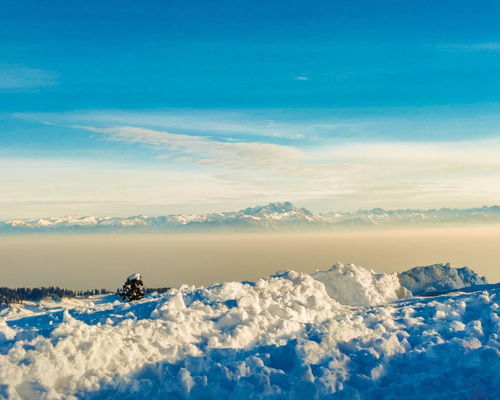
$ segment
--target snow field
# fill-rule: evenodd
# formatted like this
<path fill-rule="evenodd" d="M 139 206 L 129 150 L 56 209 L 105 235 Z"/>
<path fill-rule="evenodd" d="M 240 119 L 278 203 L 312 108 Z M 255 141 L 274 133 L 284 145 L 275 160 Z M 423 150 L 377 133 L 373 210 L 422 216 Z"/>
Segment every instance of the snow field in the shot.
<path fill-rule="evenodd" d="M 0 324 L 0 399 L 340 399 L 494 399 L 500 397 L 500 370 L 498 285 L 490 285 L 487 290 L 434 297 L 395 299 L 408 295 L 394 275 L 375 274 L 360 267 L 338 264 L 328 272 L 311 275 L 288 271 L 250 283 L 229 282 L 205 288 L 184 287 L 134 303 L 122 304 L 111 296 L 95 298 L 95 302 L 74 301 L 22 313 L 10 310 Z"/>

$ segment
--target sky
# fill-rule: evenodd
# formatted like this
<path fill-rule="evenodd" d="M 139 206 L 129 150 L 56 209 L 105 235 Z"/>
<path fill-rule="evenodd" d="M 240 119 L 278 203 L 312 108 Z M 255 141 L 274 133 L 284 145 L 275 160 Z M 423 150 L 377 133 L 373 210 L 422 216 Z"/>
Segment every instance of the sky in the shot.
<path fill-rule="evenodd" d="M 290 201 L 315 211 L 354 210 L 360 208 L 425 208 L 478 206 L 500 204 L 500 4 L 496 1 L 276 1 L 114 1 L 2 0 L 0 18 L 0 219 L 76 215 L 152 215 L 230 210 L 277 201 Z"/>

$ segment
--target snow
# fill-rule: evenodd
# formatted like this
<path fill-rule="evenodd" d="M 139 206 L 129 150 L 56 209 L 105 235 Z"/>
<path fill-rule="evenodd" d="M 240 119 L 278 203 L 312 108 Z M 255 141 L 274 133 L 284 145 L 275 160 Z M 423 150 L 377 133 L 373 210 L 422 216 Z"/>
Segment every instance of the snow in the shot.
<path fill-rule="evenodd" d="M 129 281 L 136 280 L 140 280 L 142 279 L 140 273 L 134 273 L 130 275 L 127 278 L 127 280 L 131 280 Z"/>
<path fill-rule="evenodd" d="M 317 272 L 312 275 L 287 271 L 253 282 L 228 282 L 203 288 L 185 286 L 132 303 L 122 303 L 114 296 L 97 296 L 87 299 L 71 299 L 23 305 L 0 311 L 0 399 L 7 399 L 289 399 L 495 399 L 500 397 L 500 369 L 498 285 L 487 285 L 471 293 L 457 292 L 440 296 L 399 298 L 403 290 L 396 274 L 377 274 L 358 266 L 338 264 L 328 271 Z"/>
<path fill-rule="evenodd" d="M 5 342 L 13 339 L 16 335 L 16 331 L 8 326 L 5 320 L 1 319 L 3 320 L 0 320 L 0 345 Z"/>
<path fill-rule="evenodd" d="M 460 289 L 465 287 L 486 284 L 487 282 L 485 278 L 480 276 L 476 273 L 467 267 L 457 268 L 451 268 L 449 264 L 435 264 L 435 265 L 416 267 L 399 274 L 399 278 L 402 284 L 414 295 L 419 295 L 428 293 L 448 291 L 454 289 Z"/>
<path fill-rule="evenodd" d="M 384 303 L 406 297 L 410 294 L 401 284 L 396 273 L 392 274 L 377 274 L 373 271 L 351 264 L 336 263 L 329 271 L 316 271 L 312 276 L 324 284 L 329 295 L 338 301 L 343 304 L 356 306 L 365 305 L 372 305 Z"/>

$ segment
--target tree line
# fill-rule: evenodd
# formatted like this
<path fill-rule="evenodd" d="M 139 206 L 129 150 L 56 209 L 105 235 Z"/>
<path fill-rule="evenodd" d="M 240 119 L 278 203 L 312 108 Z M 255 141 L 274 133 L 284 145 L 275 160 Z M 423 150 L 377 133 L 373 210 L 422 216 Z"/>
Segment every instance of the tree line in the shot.
<path fill-rule="evenodd" d="M 0 305 L 9 305 L 26 301 L 39 301 L 48 298 L 55 298 L 86 297 L 105 294 L 119 294 L 119 290 L 113 291 L 105 289 L 76 290 L 66 289 L 58 287 L 51 287 L 28 288 L 24 287 L 16 288 L 0 287 Z M 143 291 L 147 294 L 162 294 L 166 292 L 171 288 L 168 287 L 164 287 L 160 288 L 147 288 Z"/>
<path fill-rule="evenodd" d="M 77 290 L 64 289 L 59 287 L 51 287 L 27 288 L 23 287 L 17 288 L 0 287 L 0 305 L 8 305 L 16 303 L 21 303 L 24 301 L 38 301 L 47 298 L 80 297 L 88 297 L 94 295 L 105 294 L 109 294 L 110 291 L 103 289 Z"/>

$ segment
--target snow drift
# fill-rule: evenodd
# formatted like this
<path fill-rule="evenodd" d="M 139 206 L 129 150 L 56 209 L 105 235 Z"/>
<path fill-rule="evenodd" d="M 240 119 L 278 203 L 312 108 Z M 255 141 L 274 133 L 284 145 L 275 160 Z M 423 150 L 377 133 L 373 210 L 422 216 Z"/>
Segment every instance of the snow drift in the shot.
<path fill-rule="evenodd" d="M 480 276 L 468 267 L 456 268 L 451 268 L 449 264 L 434 264 L 436 265 L 416 267 L 399 274 L 399 279 L 402 285 L 408 289 L 414 295 L 419 295 L 431 293 L 443 292 L 473 286 L 487 284 L 486 278 Z"/>
<path fill-rule="evenodd" d="M 336 263 L 330 270 L 324 271 L 317 271 L 311 275 L 324 284 L 328 294 L 342 304 L 358 306 L 363 305 L 374 305 L 388 302 L 406 297 L 411 294 L 401 284 L 396 273 L 390 274 L 378 274 L 371 270 L 351 264 Z"/>
<path fill-rule="evenodd" d="M 396 275 L 375 274 L 356 266 L 338 264 L 328 271 L 311 275 L 288 271 L 251 283 L 228 282 L 205 288 L 183 287 L 133 303 L 122 304 L 112 296 L 97 296 L 88 300 L 71 299 L 2 310 L 5 323 L 0 325 L 0 399 L 330 399 L 495 399 L 500 395 L 500 371 L 498 285 L 489 285 L 486 290 L 427 298 L 411 298 L 394 301 L 402 290 Z M 342 284 L 351 289 L 343 292 Z M 347 303 L 365 305 L 355 307 Z"/>

